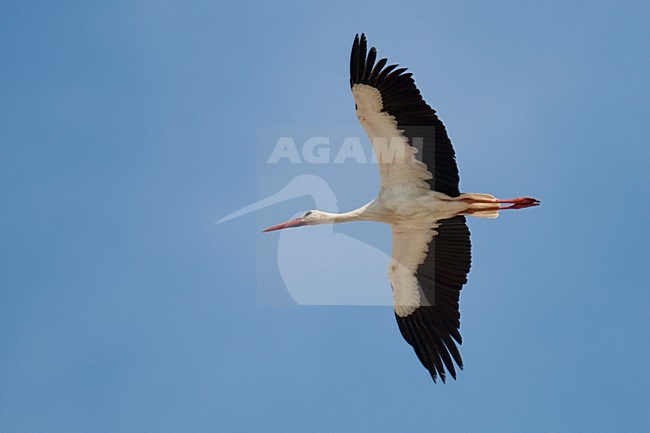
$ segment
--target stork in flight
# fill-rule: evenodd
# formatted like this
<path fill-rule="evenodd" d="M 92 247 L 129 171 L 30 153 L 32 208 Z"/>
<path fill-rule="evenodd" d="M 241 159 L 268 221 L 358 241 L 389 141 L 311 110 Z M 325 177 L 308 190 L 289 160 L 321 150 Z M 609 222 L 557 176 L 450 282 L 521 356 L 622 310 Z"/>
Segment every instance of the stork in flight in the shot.
<path fill-rule="evenodd" d="M 496 218 L 500 210 L 525 208 L 538 205 L 540 201 L 529 197 L 501 200 L 488 194 L 460 193 L 458 172 L 454 151 L 443 124 L 422 97 L 407 69 L 394 64 L 387 66 L 387 58 L 377 60 L 376 48 L 367 49 L 366 36 L 355 36 L 350 60 L 350 84 L 356 107 L 356 115 L 371 141 L 378 163 L 381 185 L 376 198 L 357 209 L 341 214 L 310 210 L 300 217 L 266 229 L 265 232 L 294 227 L 355 221 L 376 221 L 390 224 L 392 232 L 392 254 L 388 270 L 396 319 L 402 336 L 413 348 L 417 356 L 435 382 L 438 376 L 445 382 L 447 372 L 456 380 L 456 365 L 462 370 L 463 362 L 457 346 L 461 344 L 459 302 L 460 290 L 467 281 L 471 260 L 470 234 L 464 216 Z"/>

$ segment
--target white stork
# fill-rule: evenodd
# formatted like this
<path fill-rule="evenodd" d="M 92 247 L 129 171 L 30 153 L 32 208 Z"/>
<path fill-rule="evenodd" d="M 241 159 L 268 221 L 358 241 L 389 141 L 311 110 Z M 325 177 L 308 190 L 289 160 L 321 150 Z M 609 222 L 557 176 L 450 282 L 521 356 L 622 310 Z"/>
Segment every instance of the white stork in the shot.
<path fill-rule="evenodd" d="M 395 315 L 402 336 L 414 349 L 416 354 L 435 382 L 438 376 L 445 382 L 447 371 L 456 380 L 455 364 L 462 370 L 463 362 L 456 344 L 461 344 L 459 302 L 460 290 L 467 281 L 471 260 L 470 235 L 464 215 L 487 218 L 497 218 L 499 210 L 524 208 L 538 205 L 540 201 L 529 197 L 501 200 L 487 194 L 460 194 L 459 177 L 454 151 L 443 124 L 422 97 L 407 69 L 387 64 L 386 57 L 376 62 L 377 54 L 375 47 L 368 51 L 366 38 L 363 34 L 355 37 L 351 53 L 350 82 L 358 119 L 371 141 L 379 166 L 381 186 L 376 198 L 358 209 L 340 214 L 311 210 L 300 217 L 266 229 L 265 232 L 292 227 L 354 221 L 377 221 L 390 224 L 392 232 L 392 256 L 387 270 L 391 286 Z"/>

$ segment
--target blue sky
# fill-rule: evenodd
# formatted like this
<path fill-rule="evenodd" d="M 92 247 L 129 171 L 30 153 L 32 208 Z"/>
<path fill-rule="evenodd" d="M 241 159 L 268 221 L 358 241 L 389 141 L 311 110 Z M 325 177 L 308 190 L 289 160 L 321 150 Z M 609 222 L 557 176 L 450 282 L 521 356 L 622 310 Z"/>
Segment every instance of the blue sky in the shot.
<path fill-rule="evenodd" d="M 4 2 L 0 3 L 0 199 L 0 430 L 7 433 L 106 432 L 371 432 L 386 431 L 576 432 L 647 431 L 650 426 L 650 318 L 650 284 L 647 247 L 650 69 L 647 52 L 650 9 L 646 2 L 401 2 L 229 2 Z M 365 32 L 382 55 L 411 68 L 421 92 L 442 118 L 457 149 L 462 190 L 503 196 L 531 195 L 542 199 L 542 207 L 505 215 L 495 221 L 471 220 L 474 265 L 461 300 L 464 369 L 457 382 L 435 386 L 401 337 L 389 307 L 299 306 L 289 302 L 277 264 L 278 235 L 261 235 L 258 230 L 315 205 L 306 195 L 216 226 L 216 220 L 284 187 L 297 172 L 282 165 L 259 167 L 273 143 L 260 139 L 269 128 L 359 131 L 346 76 L 350 45 L 356 32 Z M 372 198 L 378 181 L 372 165 L 299 167 L 326 179 L 343 210 L 356 207 Z M 378 224 L 351 224 L 334 230 L 387 252 L 390 248 L 389 229 Z M 337 273 L 324 264 L 320 277 Z"/>

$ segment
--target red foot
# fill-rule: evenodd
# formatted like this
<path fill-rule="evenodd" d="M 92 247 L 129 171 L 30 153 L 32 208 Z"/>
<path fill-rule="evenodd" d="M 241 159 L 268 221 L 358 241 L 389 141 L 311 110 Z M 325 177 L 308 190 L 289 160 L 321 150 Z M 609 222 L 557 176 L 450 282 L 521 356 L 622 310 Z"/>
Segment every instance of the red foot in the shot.
<path fill-rule="evenodd" d="M 518 209 L 530 207 L 539 205 L 540 201 L 536 199 L 529 197 L 520 197 L 520 198 L 500 200 L 497 200 L 497 203 L 514 203 L 510 206 L 500 207 L 499 210 L 512 209 Z"/>

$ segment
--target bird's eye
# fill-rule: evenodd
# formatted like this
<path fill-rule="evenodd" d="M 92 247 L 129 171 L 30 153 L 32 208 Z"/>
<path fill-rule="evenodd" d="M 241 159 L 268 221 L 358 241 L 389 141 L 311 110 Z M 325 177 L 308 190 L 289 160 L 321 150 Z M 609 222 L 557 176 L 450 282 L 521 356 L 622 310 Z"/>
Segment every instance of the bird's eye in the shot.
<path fill-rule="evenodd" d="M 307 211 L 303 216 L 303 217 L 307 217 L 311 215 L 312 213 L 312 211 Z"/>

